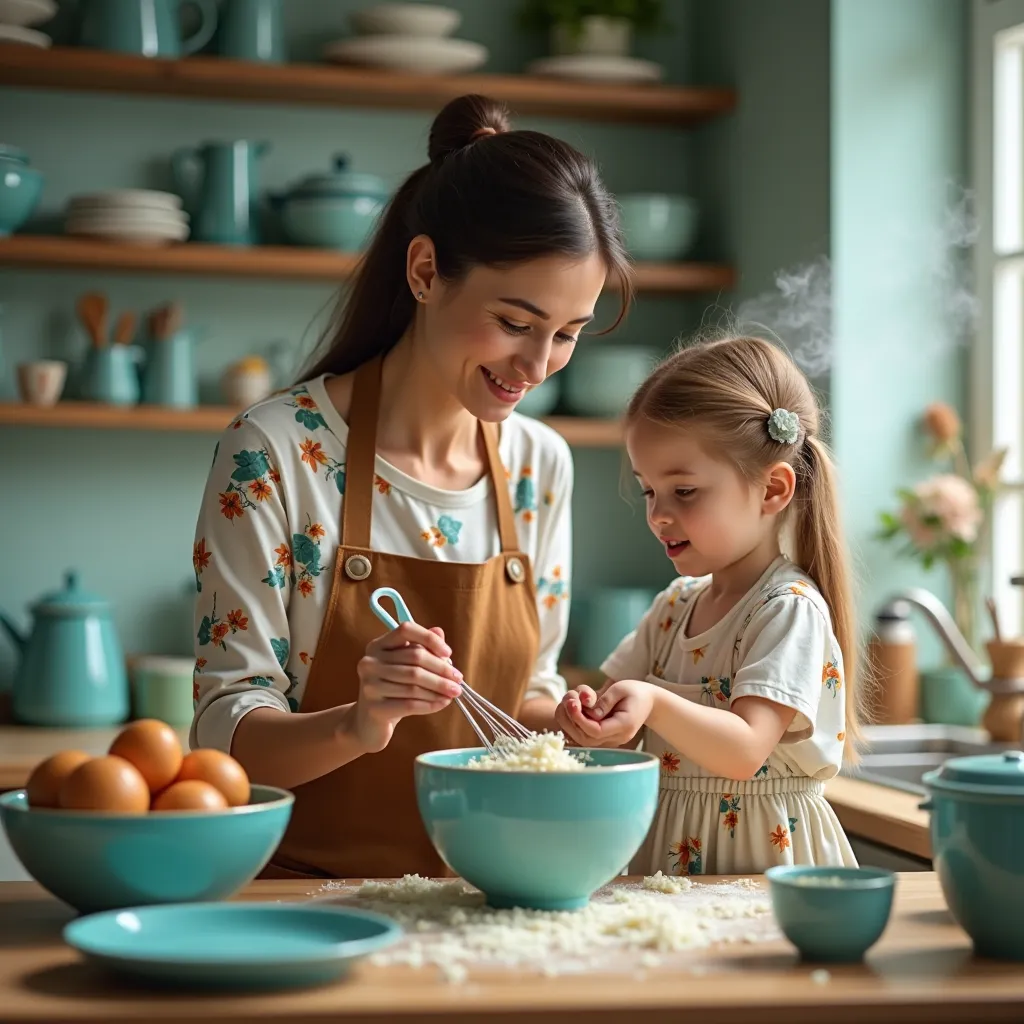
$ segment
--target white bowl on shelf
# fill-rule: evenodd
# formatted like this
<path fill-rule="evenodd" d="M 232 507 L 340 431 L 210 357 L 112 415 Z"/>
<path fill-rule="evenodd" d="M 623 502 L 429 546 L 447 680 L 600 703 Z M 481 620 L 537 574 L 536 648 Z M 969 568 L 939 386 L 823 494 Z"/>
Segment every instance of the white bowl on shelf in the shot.
<path fill-rule="evenodd" d="M 439 38 L 451 35 L 461 23 L 462 15 L 458 10 L 440 5 L 415 3 L 383 3 L 351 14 L 350 21 L 355 31 L 361 36 L 386 35 L 402 35 Z"/>
<path fill-rule="evenodd" d="M 471 71 L 485 64 L 489 55 L 487 48 L 478 43 L 466 40 L 405 35 L 377 35 L 355 37 L 331 42 L 325 47 L 324 55 L 329 61 L 404 72 L 427 74 L 453 74 Z"/>
<path fill-rule="evenodd" d="M 187 240 L 190 232 L 186 217 L 182 214 L 176 217 L 166 214 L 149 212 L 141 213 L 108 211 L 91 214 L 76 214 L 68 217 L 65 222 L 65 230 L 68 235 L 99 238 L 131 244 L 152 246 Z"/>
<path fill-rule="evenodd" d="M 657 82 L 662 78 L 663 68 L 658 63 L 638 58 L 591 54 L 573 54 L 545 58 L 532 62 L 526 69 L 528 73 L 541 76 L 594 82 L 627 84 L 634 83 Z"/>
<path fill-rule="evenodd" d="M 0 43 L 11 43 L 25 45 L 42 49 L 49 49 L 52 44 L 51 38 L 46 34 L 27 27 L 0 23 Z"/>
<path fill-rule="evenodd" d="M 58 6 L 55 0 L 0 0 L 0 26 L 28 27 L 41 24 L 52 19 L 57 12 Z"/>

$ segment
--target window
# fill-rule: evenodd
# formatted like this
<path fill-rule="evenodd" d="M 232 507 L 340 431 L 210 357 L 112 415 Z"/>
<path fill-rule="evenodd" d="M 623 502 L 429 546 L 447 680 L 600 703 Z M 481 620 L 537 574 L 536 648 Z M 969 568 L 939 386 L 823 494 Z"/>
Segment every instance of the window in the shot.
<path fill-rule="evenodd" d="M 973 12 L 975 77 L 974 88 L 974 176 L 980 217 L 976 270 L 981 312 L 974 349 L 971 428 L 972 446 L 976 455 L 997 446 L 1009 449 L 1003 477 L 1011 485 L 997 501 L 992 524 L 992 578 L 990 584 L 1004 630 L 1009 634 L 1024 633 L 1024 588 L 1011 583 L 1012 576 L 1024 575 L 1024 0 L 974 0 Z"/>

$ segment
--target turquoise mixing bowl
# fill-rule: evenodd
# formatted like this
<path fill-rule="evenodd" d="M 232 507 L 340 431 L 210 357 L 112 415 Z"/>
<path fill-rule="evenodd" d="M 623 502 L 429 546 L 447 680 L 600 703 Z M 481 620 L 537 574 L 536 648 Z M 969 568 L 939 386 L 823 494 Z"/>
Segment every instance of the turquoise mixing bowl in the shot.
<path fill-rule="evenodd" d="M 29 808 L 24 789 L 0 794 L 0 817 L 12 849 L 28 873 L 50 893 L 84 913 L 141 905 L 216 900 L 231 896 L 258 875 L 281 840 L 291 815 L 294 798 L 288 791 L 253 784 L 250 804 L 220 812 L 162 812 L 139 815 Z"/>
<path fill-rule="evenodd" d="M 895 879 L 893 872 L 884 869 L 779 865 L 767 869 L 765 876 L 769 883 L 775 918 L 784 935 L 795 945 L 805 960 L 834 963 L 859 961 L 882 934 L 890 917 Z"/>
<path fill-rule="evenodd" d="M 25 223 L 35 209 L 40 197 L 44 181 L 43 174 L 16 159 L 8 157 L 0 160 L 0 237 L 6 237 L 12 234 Z"/>
<path fill-rule="evenodd" d="M 572 910 L 586 905 L 591 895 L 623 871 L 646 837 L 657 807 L 660 760 L 650 753 L 615 749 L 588 749 L 591 762 L 583 772 L 553 773 L 484 771 L 466 767 L 467 762 L 485 752 L 481 748 L 432 752 L 416 758 L 415 775 L 419 812 L 437 852 L 452 870 L 486 894 L 488 904 L 496 908 L 521 907 L 546 910 Z"/>

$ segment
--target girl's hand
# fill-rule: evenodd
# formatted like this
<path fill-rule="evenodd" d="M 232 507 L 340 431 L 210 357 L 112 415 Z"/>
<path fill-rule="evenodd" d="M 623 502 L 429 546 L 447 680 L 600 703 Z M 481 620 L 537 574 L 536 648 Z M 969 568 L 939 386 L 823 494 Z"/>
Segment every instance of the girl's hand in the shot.
<path fill-rule="evenodd" d="M 624 680 L 610 683 L 603 688 L 594 705 L 587 713 L 587 732 L 592 746 L 622 747 L 632 740 L 648 720 L 654 706 L 655 688 L 650 684 L 635 680 Z M 592 731 L 596 725 L 596 733 Z"/>
<path fill-rule="evenodd" d="M 599 734 L 599 726 L 588 717 L 597 700 L 597 695 L 591 687 L 582 684 L 578 689 L 569 691 L 564 695 L 555 712 L 555 725 L 571 743 L 582 747 L 596 745 L 593 741 Z"/>
<path fill-rule="evenodd" d="M 431 714 L 443 709 L 461 694 L 462 674 L 448 662 L 452 651 L 445 642 L 440 627 L 429 629 L 414 623 L 404 623 L 367 644 L 365 656 L 358 662 L 359 694 L 356 702 L 354 729 L 358 741 L 366 752 L 378 752 L 386 747 L 398 722 L 406 716 Z"/>

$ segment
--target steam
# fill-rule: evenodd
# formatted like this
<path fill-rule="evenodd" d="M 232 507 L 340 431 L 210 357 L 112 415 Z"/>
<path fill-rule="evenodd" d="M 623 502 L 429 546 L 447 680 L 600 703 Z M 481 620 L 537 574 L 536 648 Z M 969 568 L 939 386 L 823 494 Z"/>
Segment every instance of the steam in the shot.
<path fill-rule="evenodd" d="M 931 292 L 938 330 L 930 323 L 914 341 L 916 348 L 937 357 L 969 342 L 977 319 L 978 305 L 970 269 L 970 250 L 978 238 L 978 225 L 973 194 L 957 186 L 949 186 L 941 222 L 929 230 L 910 230 L 896 224 L 878 238 L 875 261 L 867 271 L 871 295 L 882 311 L 899 303 L 908 290 L 921 290 L 922 284 Z M 780 342 L 810 378 L 822 377 L 830 370 L 833 350 L 833 275 L 830 260 L 823 256 L 809 263 L 777 271 L 772 289 L 741 303 L 735 311 L 735 330 Z"/>

